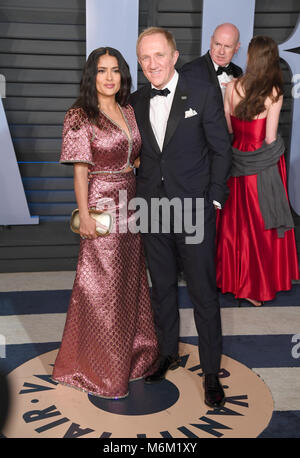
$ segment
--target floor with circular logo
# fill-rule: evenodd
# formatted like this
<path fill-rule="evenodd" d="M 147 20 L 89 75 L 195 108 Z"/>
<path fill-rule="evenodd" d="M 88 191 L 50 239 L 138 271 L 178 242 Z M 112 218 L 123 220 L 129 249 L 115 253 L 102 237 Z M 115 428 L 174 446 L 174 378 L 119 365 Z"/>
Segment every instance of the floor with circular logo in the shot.
<path fill-rule="evenodd" d="M 221 379 L 227 398 L 224 408 L 218 412 L 208 408 L 203 401 L 202 372 L 199 363 L 197 347 L 198 340 L 193 309 L 184 280 L 178 282 L 178 296 L 180 320 L 180 339 L 181 367 L 168 373 L 165 382 L 152 386 L 139 381 L 130 383 L 130 396 L 126 399 L 115 401 L 101 399 L 51 381 L 51 372 L 61 341 L 73 283 L 76 272 L 31 272 L 25 273 L 0 274 L 0 438 L 28 438 L 57 438 L 68 437 L 89 438 L 98 447 L 96 438 L 106 438 L 105 443 L 117 438 L 134 442 L 136 437 L 154 441 L 163 438 L 175 438 L 172 442 L 202 438 L 256 437 L 261 438 L 300 438 L 300 331 L 299 327 L 300 307 L 300 283 L 295 283 L 290 291 L 278 293 L 275 299 L 258 308 L 245 301 L 240 308 L 232 295 L 219 293 L 223 336 L 223 354 Z M 1 387 L 7 387 L 12 396 L 7 396 Z M 87 441 L 78 441 L 82 446 L 86 447 Z M 6 404 L 10 409 L 7 417 Z"/>
<path fill-rule="evenodd" d="M 222 357 L 221 381 L 226 394 L 226 405 L 220 410 L 212 410 L 204 404 L 203 377 L 199 361 L 197 345 L 180 343 L 181 365 L 177 370 L 167 372 L 166 380 L 158 384 L 148 385 L 141 380 L 130 383 L 129 397 L 121 400 L 105 400 L 55 382 L 50 378 L 57 351 L 53 350 L 42 354 L 17 367 L 8 376 L 11 392 L 12 403 L 10 407 L 10 414 L 2 434 L 8 438 L 69 438 L 73 437 L 96 438 L 134 438 L 138 437 L 157 438 L 240 438 L 256 438 L 269 424 L 273 411 L 273 400 L 269 389 L 262 379 L 246 366 L 224 355 Z"/>

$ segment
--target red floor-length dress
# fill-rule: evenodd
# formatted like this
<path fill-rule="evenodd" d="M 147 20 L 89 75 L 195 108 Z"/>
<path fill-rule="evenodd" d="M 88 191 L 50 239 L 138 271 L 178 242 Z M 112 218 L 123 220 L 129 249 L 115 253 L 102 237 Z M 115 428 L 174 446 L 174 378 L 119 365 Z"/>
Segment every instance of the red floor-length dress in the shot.
<path fill-rule="evenodd" d="M 234 294 L 236 298 L 250 298 L 260 301 L 267 301 L 273 299 L 277 292 L 291 290 L 291 280 L 300 278 L 294 233 L 293 229 L 285 232 L 284 238 L 278 238 L 276 229 L 265 230 L 262 216 L 260 211 L 257 188 L 257 174 L 248 176 L 232 177 L 228 180 L 230 195 L 222 210 L 217 212 L 216 264 L 217 278 L 217 285 L 223 293 L 229 292 Z M 233 146 L 242 151 L 253 151 L 261 147 L 266 134 L 266 118 L 245 121 L 231 116 L 234 139 Z M 286 172 L 284 155 L 280 157 L 278 164 L 279 172 L 286 190 Z"/>
<path fill-rule="evenodd" d="M 65 118 L 63 135 L 61 163 L 87 163 L 89 172 L 88 203 L 89 207 L 98 207 L 106 202 L 111 209 L 115 207 L 115 228 L 112 234 L 92 240 L 81 239 L 76 275 L 69 306 L 61 345 L 55 364 L 52 376 L 54 380 L 86 391 L 97 396 L 109 398 L 120 398 L 128 395 L 128 382 L 151 374 L 158 355 L 158 347 L 154 326 L 144 259 L 140 235 L 124 229 L 124 224 L 133 212 L 127 210 L 126 201 L 121 200 L 119 191 L 126 195 L 128 204 L 135 195 L 135 176 L 133 172 L 121 173 L 138 157 L 141 141 L 132 106 L 120 108 L 131 135 L 130 139 L 120 127 L 104 114 L 100 112 L 97 126 L 90 124 L 84 112 L 79 108 L 69 110 Z"/>

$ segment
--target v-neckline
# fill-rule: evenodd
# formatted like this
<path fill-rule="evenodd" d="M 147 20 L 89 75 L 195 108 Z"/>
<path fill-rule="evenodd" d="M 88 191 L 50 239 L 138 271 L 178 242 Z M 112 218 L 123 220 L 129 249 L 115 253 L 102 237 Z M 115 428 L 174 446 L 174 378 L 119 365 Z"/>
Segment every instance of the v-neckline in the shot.
<path fill-rule="evenodd" d="M 128 133 L 115 121 L 112 118 L 99 108 L 99 111 L 113 124 L 117 127 L 125 134 L 127 138 L 130 143 L 132 142 L 132 132 L 127 119 L 120 105 L 118 104 L 117 104 L 123 118 L 127 127 L 128 131 Z M 129 132 L 129 136 L 128 134 Z"/>

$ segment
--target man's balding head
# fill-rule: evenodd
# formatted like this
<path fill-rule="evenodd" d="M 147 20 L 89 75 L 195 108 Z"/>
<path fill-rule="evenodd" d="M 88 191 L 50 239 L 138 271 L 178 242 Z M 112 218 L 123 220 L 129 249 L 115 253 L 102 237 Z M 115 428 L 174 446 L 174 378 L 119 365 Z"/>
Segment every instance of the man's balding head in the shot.
<path fill-rule="evenodd" d="M 240 36 L 238 28 L 234 25 L 230 23 L 225 23 L 217 26 L 211 38 L 210 49 L 211 58 L 216 64 L 220 66 L 224 66 L 228 65 L 231 61 L 233 56 L 238 50 L 240 46 L 239 37 Z"/>

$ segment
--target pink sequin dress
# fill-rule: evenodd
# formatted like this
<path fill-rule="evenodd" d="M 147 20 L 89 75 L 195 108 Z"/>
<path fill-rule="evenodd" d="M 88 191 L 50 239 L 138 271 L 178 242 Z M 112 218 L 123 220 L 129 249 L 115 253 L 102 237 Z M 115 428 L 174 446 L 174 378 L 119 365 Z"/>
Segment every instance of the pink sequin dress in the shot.
<path fill-rule="evenodd" d="M 132 107 L 128 106 L 120 108 L 131 136 L 130 140 L 120 127 L 104 114 L 100 112 L 98 126 L 92 125 L 88 120 L 83 110 L 79 108 L 71 109 L 67 112 L 64 123 L 61 159 L 61 163 L 72 163 L 81 162 L 89 164 L 89 182 L 88 201 L 89 207 L 99 207 L 99 202 L 114 202 L 116 209 L 115 227 L 113 233 L 93 240 L 81 239 L 76 275 L 69 306 L 61 345 L 55 364 L 52 377 L 56 381 L 81 389 L 98 396 L 108 398 L 120 398 L 128 395 L 128 382 L 150 375 L 154 370 L 158 351 L 140 234 L 119 230 L 120 219 L 118 209 L 120 210 L 119 191 L 126 192 L 128 203 L 135 195 L 135 176 L 133 172 L 122 173 L 122 170 L 133 164 L 139 153 L 141 142 Z M 132 215 L 126 207 L 127 219 Z"/>

